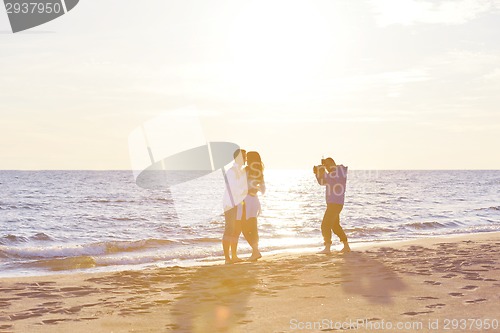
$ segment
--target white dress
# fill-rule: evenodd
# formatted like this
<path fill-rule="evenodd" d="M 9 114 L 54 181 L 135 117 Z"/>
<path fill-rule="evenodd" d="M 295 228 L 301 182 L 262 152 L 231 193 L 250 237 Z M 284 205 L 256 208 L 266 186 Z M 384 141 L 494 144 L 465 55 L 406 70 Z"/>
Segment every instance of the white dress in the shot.
<path fill-rule="evenodd" d="M 261 212 L 261 206 L 259 198 L 256 192 L 260 191 L 263 195 L 266 191 L 266 187 L 263 179 L 262 181 L 253 179 L 253 180 L 248 179 L 248 193 L 244 200 L 245 211 L 246 215 L 246 219 L 255 218 L 259 216 Z M 241 220 L 243 213 L 243 206 L 241 203 L 236 207 L 238 207 L 237 212 L 237 220 Z"/>

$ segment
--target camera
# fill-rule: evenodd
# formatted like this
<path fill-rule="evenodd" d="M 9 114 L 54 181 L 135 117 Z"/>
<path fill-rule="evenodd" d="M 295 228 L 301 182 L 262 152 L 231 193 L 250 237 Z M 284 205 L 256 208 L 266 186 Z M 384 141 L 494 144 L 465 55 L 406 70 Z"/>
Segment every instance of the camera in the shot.
<path fill-rule="evenodd" d="M 321 159 L 321 164 L 313 167 L 313 171 L 316 175 L 318 172 L 318 171 L 322 170 L 322 171 L 326 170 L 326 159 Z"/>

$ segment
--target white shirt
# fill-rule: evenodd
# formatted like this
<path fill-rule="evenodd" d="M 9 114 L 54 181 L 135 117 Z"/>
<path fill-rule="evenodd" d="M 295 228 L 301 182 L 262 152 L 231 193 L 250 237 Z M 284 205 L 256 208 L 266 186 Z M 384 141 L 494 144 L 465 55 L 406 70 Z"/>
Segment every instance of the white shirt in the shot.
<path fill-rule="evenodd" d="M 234 163 L 232 167 L 226 172 L 225 190 L 223 199 L 223 203 L 224 211 L 227 211 L 242 202 L 245 198 L 248 192 L 247 178 L 244 166 Z"/>

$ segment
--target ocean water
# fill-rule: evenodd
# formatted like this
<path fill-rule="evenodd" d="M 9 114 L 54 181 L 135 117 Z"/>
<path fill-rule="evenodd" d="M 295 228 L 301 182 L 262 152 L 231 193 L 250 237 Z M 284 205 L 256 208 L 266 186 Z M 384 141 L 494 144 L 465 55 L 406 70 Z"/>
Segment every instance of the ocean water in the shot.
<path fill-rule="evenodd" d="M 182 214 L 178 213 L 179 204 L 168 189 L 147 190 L 136 185 L 131 171 L 0 171 L 0 276 L 42 275 L 57 272 L 93 272 L 179 265 L 210 264 L 222 259 L 221 238 L 224 227 L 223 211 L 202 217 L 194 201 L 192 206 L 182 206 Z M 496 231 L 500 231 L 500 171 L 355 171 L 349 170 L 345 205 L 341 215 L 341 222 L 352 243 L 407 239 L 431 236 Z M 267 193 L 261 197 L 262 213 L 259 218 L 260 244 L 263 253 L 297 251 L 314 248 L 319 249 L 322 245 L 320 226 L 325 207 L 324 188 L 318 185 L 311 171 L 266 170 Z M 251 251 L 242 236 L 239 244 L 242 258 Z M 211 192 L 209 188 L 198 188 L 199 193 Z M 203 202 L 203 195 L 195 199 Z"/>

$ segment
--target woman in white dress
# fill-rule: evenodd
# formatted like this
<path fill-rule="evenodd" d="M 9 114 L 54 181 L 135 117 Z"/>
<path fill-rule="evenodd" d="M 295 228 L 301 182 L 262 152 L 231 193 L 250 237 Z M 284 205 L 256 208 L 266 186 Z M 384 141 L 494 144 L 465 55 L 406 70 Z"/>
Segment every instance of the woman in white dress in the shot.
<path fill-rule="evenodd" d="M 250 152 L 247 152 L 247 164 L 246 171 L 248 186 L 248 193 L 242 204 L 238 206 L 238 210 L 237 219 L 241 221 L 242 233 L 252 249 L 252 256 L 247 260 L 254 261 L 262 257 L 258 247 L 259 239 L 257 224 L 257 218 L 261 211 L 261 206 L 258 195 L 259 190 L 263 195 L 266 190 L 263 171 L 265 170 L 259 153 L 254 151 Z"/>

